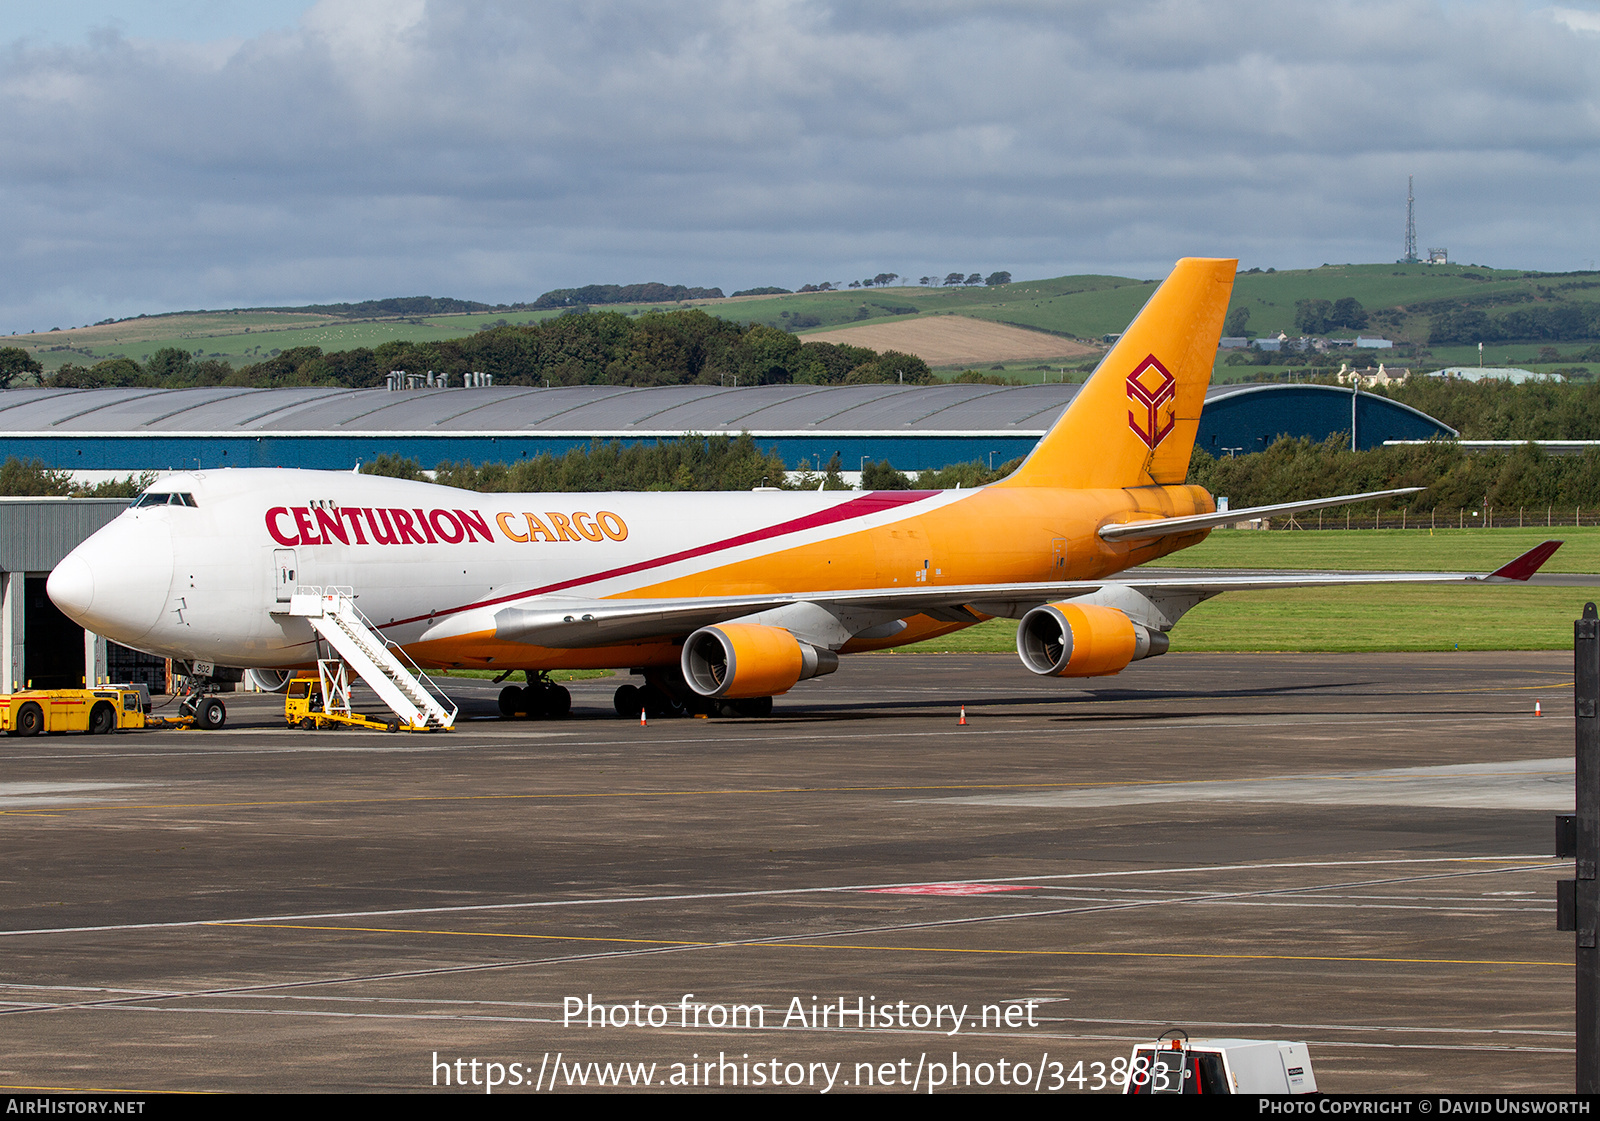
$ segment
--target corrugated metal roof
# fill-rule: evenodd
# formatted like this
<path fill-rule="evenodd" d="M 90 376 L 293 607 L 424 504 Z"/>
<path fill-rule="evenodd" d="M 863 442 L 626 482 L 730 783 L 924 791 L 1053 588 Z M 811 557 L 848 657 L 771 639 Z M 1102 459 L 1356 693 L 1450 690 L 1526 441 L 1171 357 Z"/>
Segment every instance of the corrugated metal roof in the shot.
<path fill-rule="evenodd" d="M 740 388 L 696 385 L 643 388 L 596 386 L 540 388 L 511 386 L 472 389 L 356 390 L 324 387 L 58 390 L 31 388 L 0 390 L 0 427 L 12 434 L 128 433 L 152 435 L 274 433 L 470 435 L 589 433 L 605 435 L 749 432 L 760 434 L 874 433 L 883 435 L 933 433 L 1041 434 L 1079 390 L 1077 385 L 996 386 L 980 384 L 915 385 L 877 384 L 856 386 L 778 385 Z M 1262 383 L 1210 387 L 1206 400 L 1317 389 L 1342 395 L 1348 391 L 1326 387 Z"/>
<path fill-rule="evenodd" d="M 49 572 L 75 547 L 122 512 L 130 504 L 131 499 L 3 498 L 0 502 L 0 572 Z"/>
<path fill-rule="evenodd" d="M 162 390 L 123 388 L 88 390 L 11 389 L 0 393 L 0 424 L 14 433 L 124 432 L 165 433 L 508 433 L 577 432 L 616 433 L 804 432 L 1043 431 L 1077 391 L 1073 385 L 1002 387 L 978 384 L 919 386 L 883 384 L 834 387 L 792 385 L 737 388 L 699 385 L 644 388 L 597 386 L 540 388 L 510 387 L 392 391 L 305 387 L 273 389 L 207 388 Z"/>

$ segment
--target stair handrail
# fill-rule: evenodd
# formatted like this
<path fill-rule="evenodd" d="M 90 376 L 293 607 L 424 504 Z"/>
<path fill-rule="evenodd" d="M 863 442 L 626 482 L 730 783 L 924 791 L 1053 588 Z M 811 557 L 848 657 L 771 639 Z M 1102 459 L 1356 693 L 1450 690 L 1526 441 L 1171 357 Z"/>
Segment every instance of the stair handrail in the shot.
<path fill-rule="evenodd" d="M 353 587 L 334 585 L 297 585 L 296 592 L 302 595 L 314 595 L 320 598 L 336 597 L 347 601 L 349 610 L 363 626 L 377 636 L 414 677 L 418 678 L 423 687 L 437 705 L 448 712 L 448 723 L 452 725 L 460 709 L 444 690 L 416 664 L 399 644 L 389 639 L 357 606 Z"/>

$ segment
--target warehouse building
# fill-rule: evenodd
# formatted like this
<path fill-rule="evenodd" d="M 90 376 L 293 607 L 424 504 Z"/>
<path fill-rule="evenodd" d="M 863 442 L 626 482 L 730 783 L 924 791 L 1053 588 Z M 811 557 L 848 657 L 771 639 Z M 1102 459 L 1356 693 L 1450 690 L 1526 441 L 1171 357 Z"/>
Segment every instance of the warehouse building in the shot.
<path fill-rule="evenodd" d="M 133 472 L 222 467 L 298 467 L 348 470 L 383 453 L 406 456 L 429 468 L 440 462 L 510 463 L 603 440 L 641 441 L 749 432 L 763 448 L 775 448 L 790 468 L 825 463 L 836 454 L 851 471 L 864 462 L 886 460 L 904 472 L 979 460 L 997 465 L 1027 453 L 1079 390 L 1076 385 L 1000 386 L 969 384 L 918 386 L 884 384 L 835 387 L 780 385 L 738 388 L 696 385 L 649 388 L 594 386 L 542 388 L 505 387 L 348 390 L 329 387 L 59 390 L 13 389 L 0 392 L 0 458 L 13 456 L 74 472 Z M 1250 384 L 1217 386 L 1208 391 L 1197 443 L 1215 455 L 1260 451 L 1281 435 L 1322 439 L 1355 429 L 1356 447 L 1371 448 L 1390 440 L 1452 438 L 1456 432 L 1428 415 L 1380 396 L 1317 385 Z"/>
<path fill-rule="evenodd" d="M 83 540 L 121 513 L 129 504 L 123 499 L 0 498 L 0 645 L 4 650 L 4 664 L 0 671 L 0 694 L 27 689 L 75 688 L 109 679 L 151 685 L 158 691 L 165 687 L 166 662 L 110 642 L 70 622 L 46 595 L 46 581 L 52 569 Z"/>

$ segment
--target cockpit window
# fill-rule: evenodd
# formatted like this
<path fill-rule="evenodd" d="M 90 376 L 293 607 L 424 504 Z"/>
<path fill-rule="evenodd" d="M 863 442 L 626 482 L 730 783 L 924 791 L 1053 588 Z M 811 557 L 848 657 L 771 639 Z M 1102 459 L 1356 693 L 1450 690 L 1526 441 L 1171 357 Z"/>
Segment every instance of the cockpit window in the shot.
<path fill-rule="evenodd" d="M 169 505 L 196 507 L 196 503 L 191 493 L 147 492 L 139 496 L 132 504 L 130 508 L 138 508 L 154 506 Z"/>

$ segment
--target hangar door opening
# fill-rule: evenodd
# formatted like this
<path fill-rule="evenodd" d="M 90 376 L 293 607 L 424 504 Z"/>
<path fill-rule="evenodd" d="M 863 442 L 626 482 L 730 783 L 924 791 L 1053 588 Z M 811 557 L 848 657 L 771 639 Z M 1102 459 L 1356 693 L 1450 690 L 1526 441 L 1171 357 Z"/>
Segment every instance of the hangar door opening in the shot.
<path fill-rule="evenodd" d="M 63 615 L 46 594 L 47 575 L 28 575 L 25 581 L 25 604 L 24 631 L 26 678 L 34 689 L 82 688 L 85 678 L 85 646 L 83 629 Z"/>

